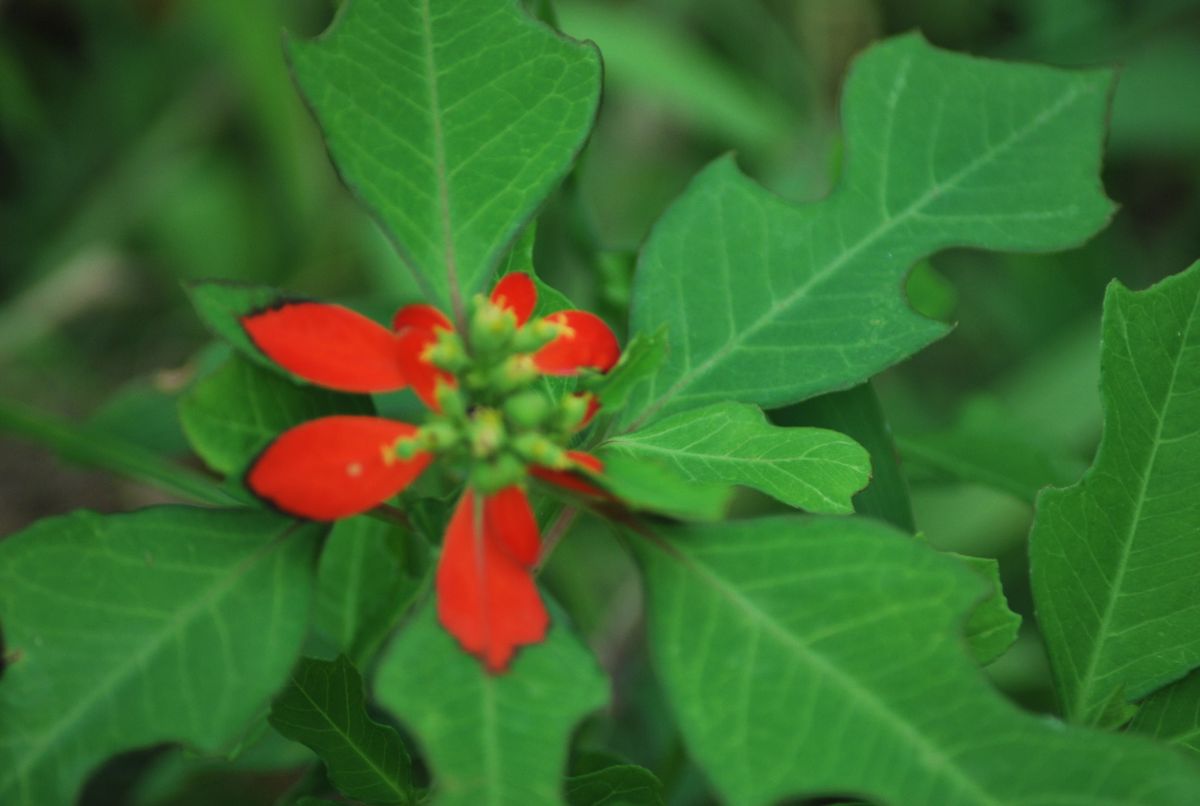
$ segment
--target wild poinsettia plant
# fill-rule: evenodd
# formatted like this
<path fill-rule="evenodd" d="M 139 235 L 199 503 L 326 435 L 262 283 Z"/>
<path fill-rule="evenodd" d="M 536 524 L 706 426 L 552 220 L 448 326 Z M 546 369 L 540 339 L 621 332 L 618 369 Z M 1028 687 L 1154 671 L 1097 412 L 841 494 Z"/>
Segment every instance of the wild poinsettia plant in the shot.
<path fill-rule="evenodd" d="M 567 449 L 572 436 L 589 422 L 600 406 L 589 392 L 567 392 L 554 397 L 540 385 L 546 376 L 574 376 L 582 371 L 607 372 L 621 357 L 617 339 L 603 320 L 585 311 L 565 310 L 531 320 L 537 301 L 537 288 L 528 274 L 513 271 L 498 281 L 489 298 L 476 297 L 460 330 L 438 308 L 424 304 L 403 306 L 394 316 L 391 331 L 348 308 L 315 302 L 282 302 L 240 318 L 252 343 L 278 365 L 312 384 L 345 392 L 382 393 L 411 388 L 433 413 L 422 426 L 373 416 L 334 415 L 311 420 L 286 431 L 268 446 L 248 470 L 245 483 L 253 493 L 288 514 L 325 522 L 364 513 L 403 491 L 432 465 L 465 484 L 447 527 L 436 575 L 438 615 L 443 626 L 494 672 L 504 670 L 517 648 L 543 639 L 549 620 L 530 573 L 541 558 L 538 526 L 525 491 L 530 475 L 578 491 L 600 491 L 575 475 L 602 475 L 603 464 L 592 455 Z"/>
<path fill-rule="evenodd" d="M 1114 284 L 1104 300 L 1099 392 L 1080 378 L 1080 330 L 1071 323 L 1067 347 L 1045 341 L 1046 298 L 1109 267 L 1146 247 L 1142 238 L 1004 274 L 1027 258 L 982 254 L 1066 251 L 1093 237 L 1116 213 L 1099 176 L 1113 74 L 980 59 L 938 49 L 914 33 L 865 46 L 844 77 L 839 111 L 787 100 L 812 85 L 776 20 L 794 12 L 798 29 L 827 19 L 805 3 L 775 4 L 762 25 L 731 25 L 763 4 L 669 3 L 672 18 L 709 22 L 695 48 L 670 40 L 646 9 L 538 0 L 344 0 L 327 33 L 257 58 L 242 49 L 265 12 L 258 3 L 155 4 L 155 20 L 185 6 L 216 29 L 237 68 L 206 75 L 145 141 L 150 152 L 187 153 L 198 192 L 130 213 L 105 248 L 149 249 L 129 262 L 83 252 L 37 294 L 60 317 L 83 270 L 164 263 L 160 245 L 186 229 L 186 260 L 237 278 L 186 283 L 195 312 L 216 338 L 178 370 L 77 426 L 0 399 L 0 427 L 160 489 L 170 501 L 129 512 L 77 511 L 43 519 L 0 542 L 0 805 L 226 802 L 274 804 L 762 804 L 848 800 L 905 805 L 1095 804 L 1200 804 L 1200 631 L 1195 582 L 1200 576 L 1200 265 L 1136 293 Z M 230 165 L 284 162 L 298 130 L 269 95 L 287 61 L 336 169 L 310 206 L 279 204 L 275 188 L 235 205 Z M 213 128 L 234 98 L 254 99 L 220 143 L 271 143 L 256 160 L 200 160 L 170 139 L 197 120 Z M 293 298 L 250 273 L 271 249 L 232 249 L 218 224 L 244 218 L 248 244 L 275 218 L 289 221 L 276 283 L 347 302 L 348 306 Z M 0 137 L 76 116 L 42 114 L 31 82 L 5 52 Z M 973 397 L 988 368 L 1020 363 L 979 319 L 1008 306 L 1031 372 L 986 400 Z M 941 260 L 976 270 L 951 358 L 897 365 L 950 333 L 954 299 Z M 0 310 L 0 353 L 55 319 Z M 611 40 L 612 104 L 602 107 L 599 50 L 570 33 Z M 183 344 L 198 327 L 190 313 L 169 339 L 145 337 L 158 319 L 136 323 L 137 343 Z M 713 64 L 761 56 L 761 73 L 721 82 Z M 630 124 L 623 93 L 654 95 L 651 124 Z M 122 204 L 86 204 L 67 230 L 78 236 Z M 208 93 L 216 74 L 252 75 L 242 92 Z M 950 399 L 964 404 L 952 427 L 925 432 Z M 59 187 L 64 168 L 55 130 L 47 186 Z M 111 312 L 54 342 L 100 333 Z M 112 86 L 156 78 L 140 62 Z M 345 187 L 372 216 L 381 240 L 343 196 Z M 1077 451 L 1091 437 L 1100 443 L 1091 471 Z M 1099 287 L 1080 294 L 1076 311 L 1097 306 Z M 250 120 L 270 121 L 263 139 L 244 135 Z M 727 137 L 745 162 L 710 150 Z M 712 160 L 689 181 L 677 171 Z"/>

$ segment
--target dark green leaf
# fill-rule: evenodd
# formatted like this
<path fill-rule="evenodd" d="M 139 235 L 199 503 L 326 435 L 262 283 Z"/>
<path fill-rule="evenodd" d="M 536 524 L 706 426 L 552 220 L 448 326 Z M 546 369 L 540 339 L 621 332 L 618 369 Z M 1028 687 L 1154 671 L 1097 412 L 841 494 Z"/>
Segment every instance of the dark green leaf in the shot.
<path fill-rule="evenodd" d="M 858 384 L 947 333 L 946 326 L 915 314 L 901 293 L 904 274 L 915 261 L 951 245 L 1010 250 L 1047 250 L 1077 245 L 1107 222 L 1112 210 L 1097 177 L 1110 72 L 1064 72 L 1042 67 L 990 62 L 937 50 L 914 34 L 875 46 L 857 61 L 844 90 L 843 111 L 847 159 L 842 183 L 827 200 L 803 207 L 784 202 L 741 174 L 731 159 L 722 159 L 701 173 L 656 226 L 641 255 L 636 279 L 631 329 L 636 334 L 668 325 L 671 350 L 664 368 L 634 392 L 623 423 L 637 425 L 680 411 L 730 399 L 770 408 Z"/>
<path fill-rule="evenodd" d="M 337 521 L 323 548 L 318 569 L 318 591 L 315 626 L 330 641 L 337 651 L 344 652 L 357 662 L 365 663 L 423 588 L 427 561 L 414 552 L 409 536 L 399 525 L 364 516 Z"/>
<path fill-rule="evenodd" d="M 634 337 L 623 351 L 620 361 L 593 389 L 604 409 L 615 410 L 623 407 L 629 395 L 637 384 L 659 369 L 666 357 L 668 347 L 665 326 L 651 333 L 641 333 Z"/>
<path fill-rule="evenodd" d="M 305 633 L 313 585 L 315 540 L 322 528 L 283 519 L 267 512 L 158 507 L 131 514 L 103 516 L 86 511 L 44 521 L 0 542 L 0 613 L 7 649 L 14 659 L 0 680 L 0 801 L 8 806 L 41 806 L 72 803 L 83 778 L 110 754 L 162 742 L 181 740 L 208 754 L 226 749 L 285 680 Z"/>
<path fill-rule="evenodd" d="M 1200 555 L 1193 540 L 1200 529 L 1200 336 L 1200 263 L 1138 294 L 1112 283 L 1105 298 L 1101 364 L 1101 393 L 1105 410 L 1105 431 L 1093 465 L 1080 483 L 1071 488 L 1047 490 L 1039 496 L 1030 549 L 1034 599 L 1064 712 L 1073 721 L 1110 724 L 1124 714 L 1114 703 L 1138 699 L 1200 666 L 1200 623 L 1195 581 L 1200 577 Z"/>
<path fill-rule="evenodd" d="M 1192 672 L 1186 677 L 1153 694 L 1141 704 L 1129 727 L 1131 731 L 1174 744 L 1200 755 L 1200 672 Z"/>
<path fill-rule="evenodd" d="M 523 649 L 504 675 L 490 676 L 476 659 L 466 654 L 437 622 L 431 605 L 403 630 L 385 654 L 375 683 L 379 701 L 414 732 L 432 771 L 437 802 L 446 806 L 557 804 L 562 802 L 562 778 L 569 736 L 580 718 L 606 703 L 608 686 L 593 658 L 558 618 L 544 643 Z"/>
<path fill-rule="evenodd" d="M 866 486 L 871 474 L 868 453 L 850 438 L 836 432 L 813 428 L 782 428 L 771 424 L 757 407 L 742 404 L 724 403 L 687 411 L 659 421 L 639 431 L 609 440 L 602 446 L 605 458 L 618 454 L 637 460 L 646 459 L 663 462 L 689 481 L 745 485 L 760 490 L 792 506 L 820 513 L 843 514 L 852 512 L 851 496 Z"/>
<path fill-rule="evenodd" d="M 305 421 L 333 414 L 372 414 L 375 408 L 368 396 L 343 394 L 309 386 L 300 386 L 274 372 L 267 371 L 235 354 L 215 372 L 198 380 L 179 400 L 179 418 L 192 447 L 208 466 L 220 473 L 231 475 L 245 470 L 250 461 L 282 432 Z"/>
<path fill-rule="evenodd" d="M 1017 637 L 1021 623 L 1021 617 L 1010 609 L 1002 586 L 998 562 L 994 559 L 954 555 L 986 580 L 990 589 L 989 595 L 973 609 L 965 627 L 966 640 L 972 655 L 978 664 L 987 665 L 998 658 L 1011 647 Z"/>
<path fill-rule="evenodd" d="M 279 290 L 268 286 L 248 285 L 222 281 L 205 281 L 191 284 L 187 287 L 192 304 L 200 318 L 212 332 L 236 349 L 245 357 L 274 372 L 286 375 L 286 371 L 265 356 L 252 342 L 240 322 L 241 317 L 271 307 L 286 299 L 296 299 Z"/>
<path fill-rule="evenodd" d="M 1059 455 L 1042 440 L 1028 436 L 1028 432 L 1005 411 L 985 400 L 978 400 L 967 408 L 956 425 L 945 431 L 897 436 L 896 440 L 908 468 L 919 473 L 988 486 L 1032 503 L 1040 489 L 1048 486 L 1069 484 L 1082 474 L 1083 467 L 1071 457 Z"/>
<path fill-rule="evenodd" d="M 728 803 L 771 804 L 785 798 L 850 792 L 877 803 L 966 805 L 1022 803 L 1191 804 L 1200 796 L 1200 771 L 1170 752 L 1146 742 L 1067 727 L 1020 712 L 989 685 L 965 651 L 960 625 L 985 592 L 984 581 L 953 558 L 942 556 L 878 522 L 860 518 L 789 517 L 661 530 L 660 538 L 633 537 L 647 577 L 650 650 L 690 751 Z"/>
<path fill-rule="evenodd" d="M 345 5 L 329 32 L 313 43 L 290 42 L 289 52 L 295 75 L 325 132 L 328 147 L 344 180 L 388 229 L 401 254 L 432 301 L 449 310 L 460 300 L 482 290 L 523 224 L 568 169 L 591 128 L 599 98 L 601 62 L 595 49 L 562 37 L 520 11 L 516 2 L 481 3 L 454 0 L 397 3 L 386 0 L 353 0 Z"/>
<path fill-rule="evenodd" d="M 369 804 L 408 804 L 414 801 L 410 758 L 397 731 L 371 719 L 367 712 L 362 676 L 344 655 L 331 662 L 302 657 L 293 673 L 289 684 L 274 701 L 269 718 L 271 725 L 285 736 L 309 747 L 324 761 L 331 781 L 341 793 Z"/>

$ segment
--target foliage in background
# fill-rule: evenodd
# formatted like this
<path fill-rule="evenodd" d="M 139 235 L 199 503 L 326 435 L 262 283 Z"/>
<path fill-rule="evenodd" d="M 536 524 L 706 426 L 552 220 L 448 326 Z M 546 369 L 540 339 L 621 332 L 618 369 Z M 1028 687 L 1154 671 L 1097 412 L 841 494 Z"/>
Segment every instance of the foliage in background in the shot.
<path fill-rule="evenodd" d="M 1200 268 L 1135 293 L 1185 265 L 1200 255 L 1200 5 L 1190 0 L 988 0 L 525 2 L 533 16 L 596 43 L 605 61 L 603 105 L 595 50 L 562 41 L 498 1 L 401 4 L 351 0 L 329 36 L 333 2 L 54 2 L 0 5 L 0 429 L 34 438 L 70 459 L 128 475 L 83 474 L 8 440 L 0 451 L 0 629 L 0 802 L 98 803 L 324 803 L 337 790 L 362 802 L 495 802 L 760 803 L 793 796 L 860 796 L 880 802 L 1195 802 L 1199 786 L 1194 576 L 1197 292 Z M 492 267 L 530 261 L 548 283 L 627 330 L 629 365 L 600 392 L 617 415 L 600 421 L 589 439 L 615 466 L 646 467 L 630 491 L 663 485 L 678 515 L 719 515 L 733 484 L 732 522 L 694 526 L 649 523 L 618 536 L 582 518 L 541 574 L 560 605 L 548 643 L 523 651 L 511 676 L 490 679 L 441 632 L 424 602 L 451 491 L 428 483 L 402 525 L 368 516 L 342 521 L 326 536 L 263 512 L 152 508 L 129 515 L 61 514 L 84 504 L 109 513 L 171 499 L 242 507 L 244 464 L 281 430 L 322 413 L 373 411 L 406 419 L 419 410 L 411 396 L 345 397 L 308 388 L 207 338 L 180 281 L 219 277 L 340 298 L 382 320 L 398 303 L 432 297 L 452 305 L 443 267 L 452 257 L 467 290 L 485 287 Z M 278 30 L 342 176 L 369 212 L 342 187 L 285 63 Z M 168 740 L 229 761 L 166 752 L 106 758 Z M 1004 60 L 980 61 L 933 48 L 910 33 L 861 52 L 871 41 L 915 28 L 940 47 Z M 1065 716 L 1069 729 L 1029 716 L 1028 710 Z M 537 230 L 504 257 L 535 211 Z M 831 516 L 853 510 L 894 525 Z M 1063 72 L 1011 61 L 1089 68 Z"/>

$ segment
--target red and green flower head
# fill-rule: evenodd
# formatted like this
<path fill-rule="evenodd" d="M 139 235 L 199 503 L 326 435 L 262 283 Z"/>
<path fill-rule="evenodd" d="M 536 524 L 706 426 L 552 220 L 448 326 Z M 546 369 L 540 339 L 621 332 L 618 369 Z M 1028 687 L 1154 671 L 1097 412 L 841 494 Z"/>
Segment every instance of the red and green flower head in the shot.
<path fill-rule="evenodd" d="M 433 463 L 465 485 L 445 533 L 436 579 L 439 618 L 447 630 L 492 672 L 504 670 L 518 647 L 541 641 L 550 622 L 532 576 L 541 554 L 539 529 L 525 492 L 530 475 L 579 493 L 598 496 L 602 465 L 595 457 L 566 448 L 573 435 L 590 421 L 599 406 L 587 392 L 550 393 L 544 377 L 609 371 L 621 357 L 617 340 L 606 324 L 588 311 L 568 310 L 533 319 L 538 290 L 528 274 L 510 273 L 498 282 L 489 298 L 475 298 L 460 332 L 438 308 L 422 304 L 400 308 L 389 329 L 347 308 L 318 302 L 286 302 L 241 318 L 251 341 L 279 366 L 316 385 L 345 392 L 382 393 L 410 387 L 431 411 L 421 426 L 374 416 L 329 416 L 306 422 L 280 435 L 255 461 L 245 477 L 249 490 L 287 514 L 329 522 L 371 510 L 402 492 Z"/>

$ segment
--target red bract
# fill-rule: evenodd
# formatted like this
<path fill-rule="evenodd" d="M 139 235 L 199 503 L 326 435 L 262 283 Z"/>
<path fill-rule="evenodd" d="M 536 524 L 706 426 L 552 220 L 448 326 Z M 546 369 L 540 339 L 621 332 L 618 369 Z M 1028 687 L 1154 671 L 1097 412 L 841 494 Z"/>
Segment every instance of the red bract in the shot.
<path fill-rule="evenodd" d="M 518 647 L 542 640 L 549 620 L 531 574 L 541 549 L 538 528 L 520 480 L 483 494 L 467 485 L 449 522 L 437 572 L 438 613 L 443 626 L 492 673 L 504 670 Z M 247 335 L 265 355 L 300 378 L 320 386 L 354 392 L 383 392 L 409 387 L 436 413 L 439 387 L 459 387 L 458 377 L 433 362 L 440 333 L 455 331 L 444 313 L 429 305 L 409 305 L 396 312 L 391 330 L 341 306 L 311 302 L 283 302 L 241 319 Z M 421 430 L 411 424 L 370 416 L 331 416 L 310 421 L 285 432 L 263 451 L 246 474 L 246 485 L 255 494 L 290 515 L 330 522 L 370 510 L 408 487 L 434 459 L 436 440 L 424 444 Z M 512 273 L 498 281 L 484 323 L 519 339 L 527 326 L 537 328 L 524 343 L 535 345 L 521 362 L 542 374 L 573 375 L 586 368 L 606 372 L 619 360 L 619 347 L 613 333 L 598 317 L 583 311 L 562 311 L 530 323 L 537 301 L 537 288 L 528 274 Z M 529 465 L 529 473 L 577 493 L 599 497 L 605 493 L 581 476 L 601 473 L 600 461 L 584 453 L 558 451 L 554 468 Z M 485 432 L 479 431 L 471 448 L 487 458 L 490 447 Z M 580 428 L 590 420 L 599 406 L 590 394 Z M 511 313 L 510 323 L 497 321 Z"/>

